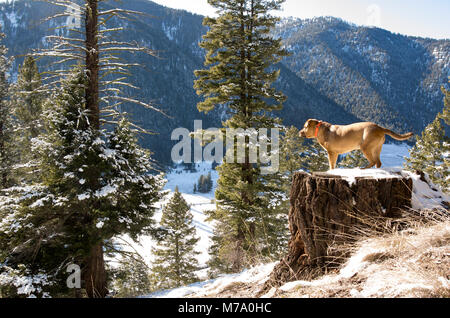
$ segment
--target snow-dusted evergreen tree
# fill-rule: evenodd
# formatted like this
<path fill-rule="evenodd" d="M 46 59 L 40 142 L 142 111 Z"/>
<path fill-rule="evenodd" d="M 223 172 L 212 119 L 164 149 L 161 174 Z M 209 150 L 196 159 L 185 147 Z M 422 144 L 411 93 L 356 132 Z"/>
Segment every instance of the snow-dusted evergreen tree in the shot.
<path fill-rule="evenodd" d="M 201 175 L 198 180 L 197 187 L 197 191 L 201 193 L 205 193 L 207 192 L 206 185 L 205 181 L 206 179 L 204 175 Z"/>
<path fill-rule="evenodd" d="M 311 144 L 308 148 L 309 149 L 306 154 L 307 158 L 307 169 L 309 172 L 318 171 L 316 172 L 327 171 L 329 168 L 328 155 L 326 150 L 314 139 Z"/>
<path fill-rule="evenodd" d="M 17 160 L 17 149 L 14 144 L 14 134 L 13 119 L 8 94 L 9 96 L 9 84 L 7 80 L 7 72 L 10 66 L 10 60 L 7 56 L 8 49 L 4 45 L 0 45 L 0 189 L 5 188 L 12 185 L 13 181 L 11 175 L 12 167 Z M 0 43 L 4 37 L 4 34 L 0 33 Z"/>
<path fill-rule="evenodd" d="M 208 193 L 212 190 L 213 184 L 213 183 L 210 171 L 207 176 L 203 175 L 200 176 L 196 185 L 194 185 L 194 193 L 198 191 L 198 192 L 203 193 Z"/>
<path fill-rule="evenodd" d="M 209 278 L 215 278 L 221 274 L 234 272 L 233 265 L 235 259 L 244 256 L 239 255 L 235 255 L 235 253 L 241 253 L 241 251 L 234 248 L 235 246 L 224 240 L 229 237 L 229 233 L 233 233 L 233 228 L 234 224 L 229 224 L 222 220 L 218 220 L 213 229 L 213 235 L 211 238 L 211 244 L 208 249 L 208 252 L 210 256 L 208 263 L 209 268 L 208 273 Z M 205 211 L 205 215 L 213 215 L 215 211 L 211 210 L 212 211 Z"/>
<path fill-rule="evenodd" d="M 80 265 L 82 269 L 104 266 L 102 258 L 96 259 L 95 267 L 87 263 L 93 250 L 112 238 L 125 233 L 134 239 L 141 233 L 152 234 L 154 227 L 153 214 L 155 210 L 154 204 L 161 198 L 162 179 L 148 174 L 152 169 L 148 152 L 137 145 L 136 137 L 127 120 L 123 118 L 112 132 L 93 128 L 89 120 L 89 112 L 86 108 L 85 91 L 87 76 L 82 68 L 77 68 L 62 84 L 61 88 L 54 92 L 44 106 L 44 123 L 47 131 L 31 141 L 38 160 L 40 179 L 38 183 L 9 189 L 1 199 L 0 211 L 2 218 L 0 225 L 0 262 L 3 266 L 4 274 L 10 273 L 25 265 L 24 275 L 45 275 L 53 284 L 45 289 L 53 295 L 68 292 L 66 285 L 66 265 L 73 263 Z M 85 270 L 83 274 L 84 284 L 82 288 L 89 290 L 90 271 Z M 92 290 L 100 296 L 107 292 L 102 290 Z"/>
<path fill-rule="evenodd" d="M 205 99 L 197 105 L 200 112 L 208 112 L 219 106 L 225 107 L 229 117 L 223 124 L 225 128 L 238 128 L 247 129 L 274 128 L 280 123 L 271 112 L 281 109 L 285 96 L 272 86 L 279 76 L 279 70 L 272 67 L 288 53 L 281 47 L 281 39 L 273 38 L 270 33 L 278 19 L 270 13 L 279 9 L 282 1 L 252 0 L 209 0 L 208 2 L 217 10 L 218 18 L 205 18 L 204 24 L 210 28 L 199 45 L 206 50 L 205 69 L 196 71 L 197 80 L 194 85 L 198 93 Z M 253 263 L 262 257 L 270 256 L 275 257 L 280 229 L 278 226 L 280 213 L 279 206 L 273 204 L 283 192 L 275 179 L 278 175 L 265 175 L 261 173 L 262 163 L 250 163 L 249 146 L 247 141 L 243 163 L 225 162 L 215 170 L 220 173 L 216 193 L 217 210 L 208 216 L 217 223 L 215 242 L 220 245 L 220 253 L 212 256 L 212 263 L 231 262 L 233 271 L 239 271 L 249 263 Z M 222 231 L 223 227 L 229 228 L 227 232 Z"/>
<path fill-rule="evenodd" d="M 345 155 L 345 157 L 339 164 L 340 167 L 345 168 L 363 168 L 367 166 L 368 166 L 369 162 L 368 161 L 360 150 L 355 150 Z"/>
<path fill-rule="evenodd" d="M 12 85 L 11 92 L 11 110 L 15 117 L 14 126 L 15 144 L 18 154 L 17 163 L 12 172 L 17 180 L 21 182 L 27 182 L 22 179 L 32 179 L 37 177 L 33 170 L 35 161 L 32 155 L 31 148 L 31 140 L 39 135 L 43 131 L 42 118 L 42 109 L 45 98 L 45 95 L 40 76 L 35 59 L 31 56 L 27 56 L 19 70 L 17 82 Z"/>
<path fill-rule="evenodd" d="M 162 240 L 158 243 L 158 247 L 153 249 L 155 257 L 152 271 L 158 282 L 158 288 L 170 288 L 177 287 L 194 282 L 198 279 L 194 272 L 198 269 L 198 262 L 195 256 L 200 253 L 195 250 L 195 246 L 199 239 L 196 235 L 196 229 L 192 223 L 193 219 L 189 206 L 176 187 L 173 196 L 163 210 L 162 216 L 160 224 L 165 231 Z"/>
<path fill-rule="evenodd" d="M 21 157 L 21 162 L 26 161 L 31 148 L 31 139 L 38 136 L 42 129 L 41 117 L 42 113 L 42 109 L 45 98 L 44 90 L 42 86 L 42 82 L 35 59 L 31 56 L 27 56 L 19 70 L 17 81 L 12 87 L 11 97 L 12 109 L 16 118 L 17 132 L 19 136 L 17 146 L 22 150 Z"/>
<path fill-rule="evenodd" d="M 308 156 L 305 155 L 308 149 L 305 143 L 305 139 L 299 136 L 299 131 L 296 127 L 292 126 L 290 127 L 284 127 L 280 144 L 280 172 L 282 176 L 282 182 L 285 195 L 284 199 L 282 201 L 283 207 L 287 214 L 290 206 L 289 197 L 291 188 L 292 178 L 295 171 L 302 170 L 307 170 L 307 164 Z M 286 224 L 286 237 L 288 234 L 288 221 Z"/>
<path fill-rule="evenodd" d="M 211 172 L 208 172 L 207 176 L 206 177 L 206 184 L 207 192 L 210 192 L 211 191 L 213 187 L 213 183 L 212 179 Z"/>
<path fill-rule="evenodd" d="M 443 115 L 439 113 L 436 117 L 434 121 L 427 126 L 422 133 L 422 135 L 417 137 L 416 143 L 410 150 L 410 157 L 406 159 L 405 165 L 407 169 L 414 171 L 416 170 L 424 172 L 428 174 L 433 182 L 441 186 L 444 191 L 450 191 L 450 138 L 446 135 L 444 126 L 441 121 Z M 448 101 L 446 100 L 447 103 L 444 107 L 444 115 L 447 107 L 447 115 L 448 113 Z"/>
<path fill-rule="evenodd" d="M 441 89 L 444 95 L 444 108 L 442 113 L 440 116 L 440 118 L 444 120 L 447 125 L 450 125 L 450 89 L 448 89 L 448 90 L 443 87 Z M 449 82 L 450 84 L 450 79 Z"/>
<path fill-rule="evenodd" d="M 294 172 L 300 169 L 306 169 L 306 159 L 303 155 L 308 149 L 305 144 L 305 139 L 299 136 L 299 131 L 296 127 L 292 126 L 285 128 L 281 139 L 280 156 L 280 170 L 288 176 L 292 176 Z"/>
<path fill-rule="evenodd" d="M 154 292 L 156 285 L 152 278 L 150 269 L 142 257 L 136 253 L 131 253 L 131 254 L 121 258 L 117 267 L 110 269 L 111 277 L 111 289 L 114 293 L 114 297 L 127 298 L 140 296 Z"/>

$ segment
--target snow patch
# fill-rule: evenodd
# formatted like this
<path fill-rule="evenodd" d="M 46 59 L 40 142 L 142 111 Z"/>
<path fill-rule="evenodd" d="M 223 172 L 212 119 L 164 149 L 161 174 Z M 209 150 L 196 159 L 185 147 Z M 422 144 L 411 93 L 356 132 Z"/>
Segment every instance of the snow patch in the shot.
<path fill-rule="evenodd" d="M 233 283 L 239 282 L 239 283 L 262 284 L 267 280 L 277 262 L 257 266 L 246 270 L 245 270 L 240 273 L 223 275 L 217 278 L 203 282 L 196 283 L 186 286 L 169 290 L 163 290 L 142 297 L 145 298 L 171 298 L 184 297 L 195 293 L 197 297 L 207 296 L 213 294 L 220 293 L 226 287 Z"/>
<path fill-rule="evenodd" d="M 116 192 L 117 188 L 116 186 L 107 185 L 100 189 L 101 190 L 96 191 L 95 196 L 101 198 L 99 197 L 103 197 L 107 196 L 112 193 Z"/>
<path fill-rule="evenodd" d="M 7 18 L 10 22 L 10 23 L 13 28 L 17 28 L 19 24 L 18 22 L 20 18 L 20 17 L 16 16 L 18 15 L 14 11 L 10 12 L 5 12 L 6 19 Z"/>
<path fill-rule="evenodd" d="M 444 193 L 438 186 L 434 185 L 427 175 L 421 176 L 415 173 L 398 168 L 387 168 L 383 169 L 338 169 L 330 170 L 326 173 L 333 175 L 340 176 L 348 182 L 351 187 L 358 177 L 365 177 L 377 179 L 394 178 L 411 178 L 413 182 L 412 197 L 411 204 L 412 202 L 412 208 L 416 210 L 440 208 L 440 209 L 445 206 L 445 202 L 450 202 L 450 195 Z"/>
<path fill-rule="evenodd" d="M 81 201 L 82 201 L 89 198 L 90 196 L 90 194 L 88 193 L 84 193 L 79 195 L 78 196 L 78 200 Z"/>

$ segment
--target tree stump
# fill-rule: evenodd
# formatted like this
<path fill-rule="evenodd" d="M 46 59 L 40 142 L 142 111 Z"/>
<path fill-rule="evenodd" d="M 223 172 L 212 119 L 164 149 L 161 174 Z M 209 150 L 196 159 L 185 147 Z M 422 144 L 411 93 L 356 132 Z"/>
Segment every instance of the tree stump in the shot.
<path fill-rule="evenodd" d="M 289 226 L 291 234 L 287 254 L 274 269 L 269 280 L 265 284 L 265 290 L 274 286 L 279 286 L 288 281 L 311 279 L 322 273 L 331 267 L 336 267 L 345 256 L 333 250 L 331 246 L 339 246 L 339 243 L 345 243 L 361 234 L 364 228 L 376 226 L 377 221 L 393 219 L 400 217 L 403 211 L 411 207 L 412 185 L 412 180 L 401 175 L 377 179 L 366 177 L 356 177 L 353 183 L 341 177 L 324 173 L 316 173 L 312 175 L 302 172 L 296 172 L 293 177 L 290 196 Z"/>

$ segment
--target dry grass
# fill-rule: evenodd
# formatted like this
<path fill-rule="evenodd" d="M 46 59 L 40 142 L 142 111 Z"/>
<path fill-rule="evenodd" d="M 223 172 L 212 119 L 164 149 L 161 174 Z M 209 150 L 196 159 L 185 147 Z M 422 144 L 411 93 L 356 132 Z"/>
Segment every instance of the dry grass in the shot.
<path fill-rule="evenodd" d="M 423 211 L 419 213 L 412 211 L 400 220 L 391 221 L 384 219 L 370 219 L 370 226 L 361 227 L 355 235 L 351 243 L 330 247 L 350 256 L 342 265 L 333 272 L 311 281 L 302 281 L 292 282 L 278 288 L 273 288 L 261 297 L 406 297 L 445 297 L 450 297 L 450 215 L 448 211 Z M 258 297 L 265 279 L 250 282 L 231 281 L 220 289 L 208 290 L 207 297 Z M 200 292 L 189 297 L 205 297 L 205 293 Z"/>
<path fill-rule="evenodd" d="M 419 213 L 412 212 L 395 224 L 384 221 L 384 225 L 379 223 L 372 227 L 362 227 L 354 244 L 341 245 L 335 248 L 352 255 L 343 265 L 338 273 L 324 276 L 317 280 L 310 282 L 295 282 L 280 288 L 273 296 L 278 297 L 444 297 L 450 297 L 450 216 L 448 211 L 427 211 Z M 399 223 L 404 230 L 399 230 Z"/>

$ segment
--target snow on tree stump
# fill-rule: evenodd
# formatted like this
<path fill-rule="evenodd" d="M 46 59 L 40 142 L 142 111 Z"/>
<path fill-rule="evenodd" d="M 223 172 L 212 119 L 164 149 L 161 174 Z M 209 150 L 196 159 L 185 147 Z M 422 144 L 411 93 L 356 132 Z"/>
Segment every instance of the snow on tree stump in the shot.
<path fill-rule="evenodd" d="M 403 211 L 411 207 L 411 200 L 413 183 L 411 178 L 394 175 L 376 179 L 370 176 L 356 177 L 351 181 L 340 176 L 323 173 L 315 173 L 311 175 L 304 172 L 298 172 L 293 175 L 290 197 L 289 225 L 291 236 L 288 246 L 288 253 L 274 269 L 269 280 L 265 284 L 264 291 L 289 281 L 311 279 L 337 265 L 335 261 L 345 259 L 345 254 L 335 255 L 330 245 L 337 246 L 339 242 L 344 243 L 354 237 L 365 226 L 370 226 L 373 219 L 396 218 L 400 217 Z"/>

